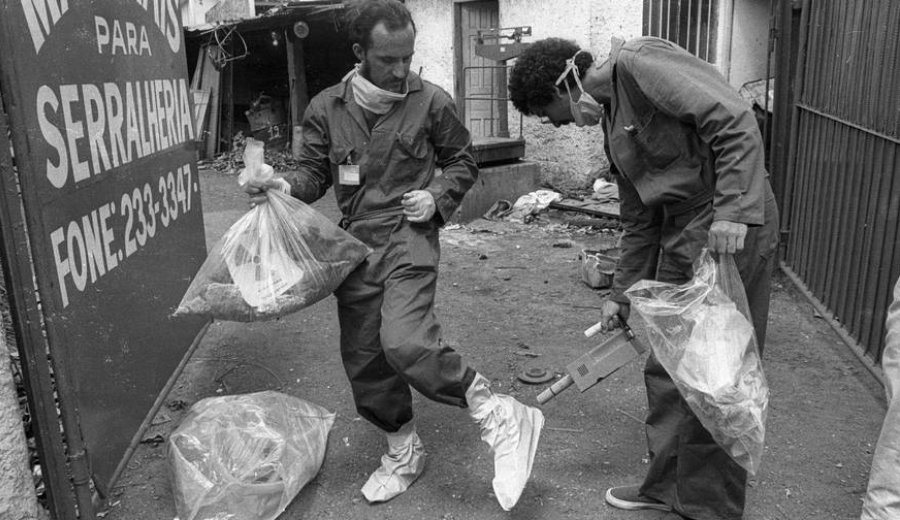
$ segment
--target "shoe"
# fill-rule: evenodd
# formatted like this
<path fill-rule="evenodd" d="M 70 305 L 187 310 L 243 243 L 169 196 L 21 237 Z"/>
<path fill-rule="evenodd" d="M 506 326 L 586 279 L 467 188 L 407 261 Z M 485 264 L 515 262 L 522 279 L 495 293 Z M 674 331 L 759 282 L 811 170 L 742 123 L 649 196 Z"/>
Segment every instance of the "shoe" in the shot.
<path fill-rule="evenodd" d="M 410 421 L 394 433 L 387 433 L 388 451 L 381 459 L 381 465 L 369 478 L 361 490 L 369 503 L 385 502 L 406 491 L 413 482 L 421 475 L 424 470 L 426 454 L 422 443 L 416 432 L 414 421 Z"/>
<path fill-rule="evenodd" d="M 530 476 L 544 418 L 540 410 L 523 404 L 508 395 L 494 394 L 490 389 L 490 382 L 478 373 L 466 393 L 470 416 L 480 425 L 482 440 L 488 444 L 494 454 L 494 477 L 492 483 L 494 492 L 500 505 L 505 511 L 509 511 L 517 503 Z"/>
<path fill-rule="evenodd" d="M 606 502 L 614 507 L 625 510 L 642 510 L 647 509 L 663 511 L 671 511 L 671 506 L 640 494 L 640 485 L 633 485 L 631 486 L 624 486 L 614 487 L 607 490 L 605 497 Z M 666 519 L 671 520 L 667 515 Z M 676 518 L 681 518 L 680 515 Z"/>

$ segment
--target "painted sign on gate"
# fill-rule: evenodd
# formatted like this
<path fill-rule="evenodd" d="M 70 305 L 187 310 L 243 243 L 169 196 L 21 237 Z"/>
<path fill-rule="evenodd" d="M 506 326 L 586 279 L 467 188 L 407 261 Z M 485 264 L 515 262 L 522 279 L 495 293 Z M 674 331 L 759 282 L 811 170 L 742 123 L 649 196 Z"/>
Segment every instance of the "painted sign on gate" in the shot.
<path fill-rule="evenodd" d="M 64 369 L 72 388 L 63 390 L 74 400 L 95 483 L 102 487 L 108 484 L 134 435 L 201 328 L 203 322 L 173 320 L 169 318 L 206 254 L 195 148 L 198 130 L 194 126 L 178 0 L 0 0 L 0 83 L 12 133 L 17 170 L 51 355 L 56 370 Z"/>

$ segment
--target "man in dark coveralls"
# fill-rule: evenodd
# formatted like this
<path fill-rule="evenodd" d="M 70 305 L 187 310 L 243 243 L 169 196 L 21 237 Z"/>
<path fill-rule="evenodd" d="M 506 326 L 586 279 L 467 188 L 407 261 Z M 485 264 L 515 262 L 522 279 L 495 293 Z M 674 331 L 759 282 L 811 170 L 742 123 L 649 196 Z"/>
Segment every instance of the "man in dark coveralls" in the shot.
<path fill-rule="evenodd" d="M 717 254 L 733 254 L 745 288 L 758 345 L 763 348 L 769 304 L 770 282 L 777 244 L 778 215 L 764 163 L 764 147 L 752 109 L 713 67 L 670 42 L 643 36 L 626 42 L 614 38 L 608 59 L 596 60 L 571 41 L 553 38 L 535 42 L 516 62 L 509 78 L 509 95 L 517 109 L 527 115 L 536 115 L 557 126 L 573 122 L 579 126 L 602 125 L 611 172 L 619 187 L 622 228 L 621 252 L 611 293 L 600 307 L 603 330 L 618 327 L 631 310 L 624 291 L 642 278 L 682 284 L 692 277 L 692 264 L 705 246 Z M 645 426 L 651 460 L 644 483 L 610 488 L 605 498 L 612 506 L 629 510 L 654 509 L 668 512 L 666 519 L 731 520 L 743 518 L 747 472 L 716 444 L 689 407 L 658 360 L 651 353 L 644 368 L 649 411 Z"/>
<path fill-rule="evenodd" d="M 417 31 L 407 7 L 395 0 L 366 0 L 349 6 L 351 47 L 360 64 L 339 83 L 314 96 L 305 112 L 302 130 L 303 143 L 298 171 L 286 178 L 246 187 L 253 203 L 265 202 L 264 189 L 279 189 L 307 203 L 320 199 L 331 186 L 343 216 L 342 227 L 375 250 L 336 291 L 341 334 L 341 353 L 359 414 L 386 432 L 388 448 L 380 466 L 361 489 L 368 502 L 384 502 L 405 491 L 424 469 L 425 452 L 413 420 L 411 387 L 435 401 L 467 409 L 481 428 L 481 437 L 494 450 L 494 491 L 501 506 L 508 511 L 516 504 L 529 477 L 543 421 L 541 412 L 505 395 L 491 393 L 490 383 L 441 340 L 441 330 L 433 311 L 439 259 L 439 228 L 454 212 L 479 173 L 472 156 L 470 134 L 457 115 L 453 101 L 445 91 L 409 71 Z M 442 167 L 442 175 L 436 176 L 436 166 Z"/>

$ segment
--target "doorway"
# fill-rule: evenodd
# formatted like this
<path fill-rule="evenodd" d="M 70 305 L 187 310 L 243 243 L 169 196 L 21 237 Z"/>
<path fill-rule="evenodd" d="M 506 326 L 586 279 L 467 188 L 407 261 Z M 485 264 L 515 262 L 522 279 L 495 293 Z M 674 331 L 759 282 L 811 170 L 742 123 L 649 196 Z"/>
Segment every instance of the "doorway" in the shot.
<path fill-rule="evenodd" d="M 506 76 L 503 64 L 486 59 L 477 55 L 475 50 L 479 35 L 478 31 L 499 28 L 499 9 L 497 0 L 482 0 L 456 3 L 456 26 L 457 102 L 465 123 L 474 137 L 509 137 L 506 123 L 507 107 L 505 101 L 501 102 L 505 95 L 505 87 Z"/>

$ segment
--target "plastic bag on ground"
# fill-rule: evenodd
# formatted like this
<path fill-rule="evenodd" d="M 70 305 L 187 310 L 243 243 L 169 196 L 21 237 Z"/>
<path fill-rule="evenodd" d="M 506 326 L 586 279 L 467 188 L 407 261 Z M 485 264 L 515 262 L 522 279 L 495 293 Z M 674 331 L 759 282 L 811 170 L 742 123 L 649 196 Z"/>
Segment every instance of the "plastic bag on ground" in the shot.
<path fill-rule="evenodd" d="M 539 190 L 520 196 L 513 205 L 509 214 L 504 217 L 507 220 L 518 222 L 524 222 L 527 217 L 538 214 L 549 206 L 553 202 L 558 202 L 563 199 L 562 194 L 548 190 Z"/>
<path fill-rule="evenodd" d="M 705 248 L 694 265 L 694 277 L 686 284 L 678 285 L 644 279 L 625 291 L 635 311 L 646 321 L 649 340 L 654 354 L 670 376 L 692 410 L 720 447 L 751 474 L 756 474 L 763 453 L 768 401 L 768 387 L 762 367 L 748 306 L 738 270 L 731 255 L 723 255 L 717 263 Z"/>
<path fill-rule="evenodd" d="M 233 224 L 208 255 L 186 292 L 174 315 L 202 315 L 229 321 L 263 321 L 281 317 L 309 306 L 330 295 L 370 252 L 370 248 L 315 210 L 297 199 L 273 189 L 266 192 L 268 202 L 255 207 Z M 238 178 L 241 185 L 253 179 L 264 180 L 273 178 L 272 168 L 262 162 L 262 144 L 249 138 L 244 154 L 246 166 Z"/>
<path fill-rule="evenodd" d="M 303 487 L 316 476 L 324 459 L 328 435 L 336 416 L 322 407 L 294 397 L 272 391 L 208 398 L 195 403 L 169 439 L 167 455 L 177 513 L 181 520 L 219 520 L 223 519 L 272 520 L 281 514 Z"/>

